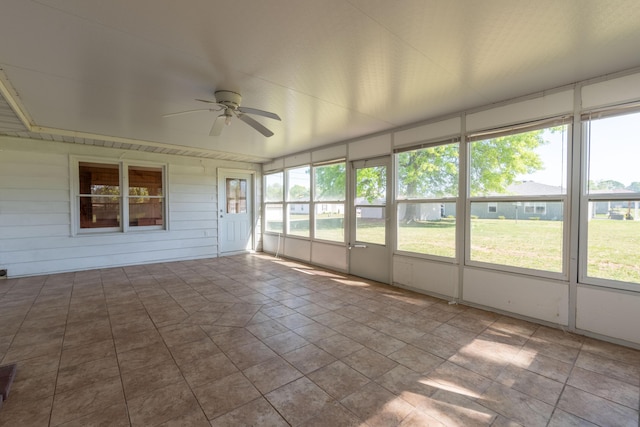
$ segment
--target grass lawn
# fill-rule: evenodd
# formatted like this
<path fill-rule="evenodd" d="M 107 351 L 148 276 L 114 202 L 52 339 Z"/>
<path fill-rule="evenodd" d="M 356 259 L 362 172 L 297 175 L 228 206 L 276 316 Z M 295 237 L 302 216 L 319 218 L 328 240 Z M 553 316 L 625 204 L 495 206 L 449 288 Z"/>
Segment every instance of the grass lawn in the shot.
<path fill-rule="evenodd" d="M 471 260 L 555 272 L 562 272 L 563 223 L 559 221 L 511 220 L 503 220 L 473 219 L 471 223 Z M 635 283 L 640 283 L 640 221 L 593 220 L 589 224 L 588 276 Z M 401 224 L 398 230 L 398 250 L 448 257 L 455 257 L 455 219 L 444 219 L 439 221 L 426 221 L 418 223 Z M 375 242 L 384 241 L 384 226 L 382 220 L 366 220 L 359 223 L 358 234 L 360 241 Z M 335 230 L 336 236 L 341 236 L 342 229 Z M 332 233 L 329 229 L 323 233 Z"/>

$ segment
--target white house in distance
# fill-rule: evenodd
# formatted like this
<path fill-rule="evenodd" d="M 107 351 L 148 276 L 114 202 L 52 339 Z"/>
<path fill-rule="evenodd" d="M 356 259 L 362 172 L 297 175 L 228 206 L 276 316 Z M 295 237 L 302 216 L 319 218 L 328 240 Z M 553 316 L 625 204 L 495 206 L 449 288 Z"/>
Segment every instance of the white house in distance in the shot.
<path fill-rule="evenodd" d="M 298 2 L 294 1 L 212 2 L 75 2 L 7 0 L 0 14 L 0 271 L 12 278 L 180 260 L 203 259 L 250 251 L 265 251 L 465 304 L 475 306 L 640 349 L 640 282 L 589 276 L 587 244 L 590 219 L 601 216 L 601 205 L 616 216 L 621 208 L 638 222 L 640 193 L 588 193 L 582 187 L 598 157 L 587 158 L 593 123 L 640 112 L 640 11 L 635 0 L 536 2 L 473 1 L 447 2 Z M 482 200 L 467 197 L 468 145 L 478 138 L 562 125 L 566 127 L 569 141 L 565 165 L 567 187 L 562 193 L 522 198 L 525 214 L 563 221 L 560 271 L 528 270 L 468 260 L 471 215 L 501 215 Z M 424 199 L 424 220 L 443 216 L 441 205 L 454 206 L 455 226 L 455 256 L 448 258 L 395 251 L 399 200 L 395 199 L 396 153 L 440 144 L 460 144 L 459 193 L 451 199 Z M 347 188 L 345 205 L 327 204 L 328 213 L 344 214 L 344 241 L 328 241 L 270 229 L 266 216 L 286 222 L 285 200 L 267 206 L 263 196 L 263 177 L 303 166 L 312 169 L 333 162 L 345 162 Z M 387 168 L 387 197 L 376 210 L 355 209 L 355 171 L 374 166 Z M 385 218 L 384 244 L 368 244 L 356 240 L 357 215 Z M 314 216 L 319 202 L 312 199 L 296 206 L 295 214 Z M 620 163 L 639 158 L 628 151 L 618 150 Z M 637 233 L 628 234 L 629 246 L 637 242 Z M 552 211 L 549 202 L 563 206 L 561 212 Z M 623 168 L 640 180 L 636 168 Z M 612 137 L 611 144 L 628 140 Z"/>

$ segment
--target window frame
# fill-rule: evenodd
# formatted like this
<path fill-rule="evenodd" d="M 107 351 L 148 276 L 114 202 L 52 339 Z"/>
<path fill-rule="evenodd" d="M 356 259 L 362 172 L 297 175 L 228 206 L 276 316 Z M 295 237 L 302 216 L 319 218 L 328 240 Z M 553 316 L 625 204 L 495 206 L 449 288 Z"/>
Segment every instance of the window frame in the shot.
<path fill-rule="evenodd" d="M 264 233 L 268 234 L 277 235 L 284 234 L 285 230 L 284 205 L 285 183 L 285 175 L 283 170 L 276 170 L 263 173 L 263 227 Z M 280 180 L 282 187 L 281 192 L 281 196 L 279 200 L 271 200 L 267 198 L 268 187 L 267 182 L 268 177 L 275 175 L 282 175 Z M 270 230 L 267 228 L 268 222 L 267 213 L 270 207 L 279 207 L 282 224 L 282 228 L 280 231 Z"/>
<path fill-rule="evenodd" d="M 407 256 L 450 263 L 457 263 L 459 258 L 458 238 L 459 206 L 459 202 L 461 195 L 460 185 L 462 145 L 460 136 L 455 138 L 439 139 L 434 141 L 426 142 L 417 145 L 413 145 L 394 150 L 393 166 L 394 170 L 393 177 L 393 185 L 395 209 L 394 216 L 395 217 L 393 250 L 397 255 Z M 435 197 L 420 197 L 412 198 L 408 196 L 400 197 L 398 188 L 399 184 L 399 154 L 410 151 L 413 151 L 447 145 L 458 144 L 458 182 L 457 196 Z M 453 204 L 456 208 L 454 239 L 454 256 L 450 257 L 439 255 L 403 250 L 399 249 L 399 240 L 400 236 L 399 227 L 399 213 L 402 206 L 412 204 L 436 204 L 440 205 L 449 204 Z"/>
<path fill-rule="evenodd" d="M 591 134 L 590 127 L 593 120 L 605 119 L 640 113 L 640 103 L 619 104 L 589 111 L 583 111 L 580 116 L 580 124 L 582 131 L 582 137 L 580 143 L 582 156 L 581 161 L 582 168 L 580 176 L 581 181 L 580 192 L 580 211 L 579 232 L 579 238 L 578 283 L 603 287 L 612 289 L 639 292 L 640 283 L 622 281 L 591 276 L 588 275 L 589 259 L 589 203 L 616 201 L 631 201 L 640 203 L 640 193 L 622 193 L 611 191 L 589 192 L 590 166 L 590 154 Z"/>
<path fill-rule="evenodd" d="M 347 237 L 347 230 L 346 226 L 347 218 L 346 206 L 347 200 L 347 184 L 348 180 L 347 173 L 347 163 L 345 158 L 315 163 L 311 164 L 311 196 L 310 217 L 310 240 L 319 242 L 346 245 Z M 326 199 L 318 200 L 316 193 L 316 174 L 317 168 L 335 165 L 341 164 L 344 166 L 345 186 L 342 199 Z M 317 237 L 316 227 L 317 205 L 342 205 L 343 225 L 342 227 L 343 237 L 342 241 L 325 239 Z"/>
<path fill-rule="evenodd" d="M 70 173 L 72 184 L 70 188 L 71 222 L 71 236 L 86 236 L 104 234 L 123 234 L 154 231 L 169 231 L 169 213 L 168 164 L 156 162 L 108 159 L 97 157 L 77 156 L 70 156 Z M 99 165 L 109 165 L 118 167 L 120 192 L 119 196 L 120 204 L 119 212 L 120 226 L 114 227 L 82 228 L 80 218 L 80 198 L 88 196 L 80 193 L 80 184 L 79 169 L 81 163 L 91 163 Z M 153 198 L 162 200 L 163 225 L 139 225 L 133 226 L 129 225 L 129 199 L 137 196 L 129 196 L 129 167 L 149 168 L 160 169 L 162 176 L 162 196 L 153 196 Z"/>
<path fill-rule="evenodd" d="M 465 140 L 466 170 L 467 186 L 465 196 L 464 243 L 465 247 L 464 264 L 470 267 L 475 267 L 518 274 L 523 274 L 543 278 L 567 281 L 569 277 L 570 216 L 571 188 L 569 184 L 571 177 L 570 161 L 572 149 L 573 127 L 573 115 L 563 115 L 514 125 L 467 134 Z M 566 126 L 566 134 L 563 170 L 565 175 L 563 179 L 563 194 L 530 195 L 508 195 L 472 196 L 470 181 L 472 162 L 472 144 L 477 141 L 481 141 L 504 136 L 515 135 L 532 131 L 551 128 L 555 126 Z M 476 203 L 513 203 L 523 207 L 522 213 L 524 214 L 524 204 L 557 203 L 562 202 L 562 229 L 561 272 L 544 270 L 476 260 L 472 260 L 471 237 L 472 205 Z"/>

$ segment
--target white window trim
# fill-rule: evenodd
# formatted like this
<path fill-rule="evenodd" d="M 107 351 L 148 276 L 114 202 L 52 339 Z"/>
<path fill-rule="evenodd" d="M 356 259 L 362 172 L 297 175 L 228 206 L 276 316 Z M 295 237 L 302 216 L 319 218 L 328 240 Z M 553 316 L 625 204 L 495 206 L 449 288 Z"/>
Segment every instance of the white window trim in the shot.
<path fill-rule="evenodd" d="M 169 202 L 168 179 L 169 168 L 167 163 L 126 160 L 117 160 L 99 157 L 81 156 L 70 156 L 69 166 L 70 188 L 71 236 L 89 236 L 99 234 L 119 234 L 155 231 L 169 231 Z M 113 165 L 118 165 L 119 170 L 120 198 L 120 227 L 93 228 L 80 229 L 79 204 L 79 165 L 82 162 Z M 129 167 L 150 167 L 162 169 L 163 197 L 153 197 L 163 199 L 163 225 L 136 226 L 129 227 L 128 192 L 128 171 Z"/>

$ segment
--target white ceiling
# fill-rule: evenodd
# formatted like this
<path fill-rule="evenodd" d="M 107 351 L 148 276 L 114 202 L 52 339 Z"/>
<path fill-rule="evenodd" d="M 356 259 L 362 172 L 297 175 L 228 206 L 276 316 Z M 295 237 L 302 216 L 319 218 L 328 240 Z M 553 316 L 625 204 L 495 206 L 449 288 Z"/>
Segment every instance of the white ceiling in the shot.
<path fill-rule="evenodd" d="M 11 102 L 21 108 L 31 131 L 143 144 L 232 154 L 237 158 L 260 161 L 377 132 L 610 73 L 640 66 L 640 2 L 636 0 L 321 0 L 134 0 L 2 0 L 0 15 L 0 65 Z M 276 112 L 283 122 L 255 117 L 276 134 L 268 139 L 237 119 L 218 138 L 207 135 L 216 115 L 208 111 L 164 118 L 165 114 L 205 107 L 194 98 L 212 99 L 216 88 L 242 92 L 243 106 Z"/>

